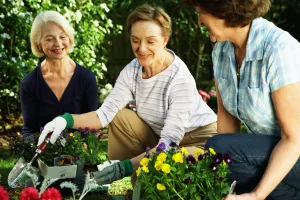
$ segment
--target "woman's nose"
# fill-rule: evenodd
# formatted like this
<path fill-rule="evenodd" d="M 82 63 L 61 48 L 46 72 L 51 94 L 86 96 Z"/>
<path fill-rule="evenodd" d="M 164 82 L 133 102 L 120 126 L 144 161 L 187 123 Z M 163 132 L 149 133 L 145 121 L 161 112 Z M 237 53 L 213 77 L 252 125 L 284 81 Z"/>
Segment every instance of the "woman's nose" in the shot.
<path fill-rule="evenodd" d="M 55 44 L 56 46 L 60 46 L 62 44 L 62 40 L 60 38 L 56 38 L 55 40 Z"/>
<path fill-rule="evenodd" d="M 139 48 L 140 53 L 141 52 L 145 52 L 147 49 L 146 45 L 142 42 L 141 41 Z"/>

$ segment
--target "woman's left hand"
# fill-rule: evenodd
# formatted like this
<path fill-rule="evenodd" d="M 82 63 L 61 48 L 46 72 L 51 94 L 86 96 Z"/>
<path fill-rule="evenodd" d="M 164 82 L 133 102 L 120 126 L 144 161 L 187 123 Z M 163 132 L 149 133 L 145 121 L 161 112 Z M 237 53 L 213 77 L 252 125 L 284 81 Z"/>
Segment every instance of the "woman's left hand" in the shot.
<path fill-rule="evenodd" d="M 253 193 L 247 193 L 239 195 L 236 195 L 230 194 L 223 198 L 221 199 L 224 200 L 262 200 L 258 198 L 256 194 L 252 192 Z"/>

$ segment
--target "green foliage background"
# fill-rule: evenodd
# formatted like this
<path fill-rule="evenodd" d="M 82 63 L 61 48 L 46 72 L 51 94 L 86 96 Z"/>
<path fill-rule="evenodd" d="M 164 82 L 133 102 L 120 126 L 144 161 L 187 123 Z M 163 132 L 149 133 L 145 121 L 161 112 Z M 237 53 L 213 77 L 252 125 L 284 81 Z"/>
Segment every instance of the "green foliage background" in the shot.
<path fill-rule="evenodd" d="M 55 10 L 60 12 L 70 21 L 76 32 L 76 36 L 75 40 L 76 44 L 74 51 L 70 56 L 77 62 L 88 68 L 96 74 L 99 87 L 102 88 L 106 83 L 110 83 L 114 84 L 114 79 L 120 71 L 133 57 L 129 43 L 122 45 L 117 42 L 113 42 L 113 37 L 118 36 L 125 35 L 124 27 L 127 17 L 131 11 L 141 4 L 146 3 L 163 7 L 171 17 L 173 22 L 173 33 L 168 45 L 187 65 L 195 78 L 198 87 L 205 91 L 209 91 L 212 85 L 212 75 L 211 54 L 212 46 L 208 38 L 207 31 L 198 25 L 195 10 L 182 4 L 181 0 L 165 0 L 167 1 L 155 0 L 150 1 L 144 0 L 130 0 L 126 1 L 116 0 L 67 0 L 63 1 L 57 0 L 0 0 L 0 127 L 7 122 L 11 123 L 19 118 L 21 111 L 19 97 L 19 84 L 22 78 L 34 68 L 35 68 L 39 60 L 31 53 L 29 37 L 31 25 L 34 18 L 41 10 Z M 273 0 L 271 9 L 266 17 L 285 30 L 289 31 L 296 39 L 300 40 L 300 24 L 298 19 L 300 18 L 300 4 L 299 0 Z M 115 59 L 112 55 L 112 47 L 117 48 L 124 48 L 129 57 L 120 61 L 120 67 L 110 66 L 111 69 L 115 67 L 115 71 L 107 73 L 107 65 Z M 129 40 L 124 36 L 124 40 Z"/>

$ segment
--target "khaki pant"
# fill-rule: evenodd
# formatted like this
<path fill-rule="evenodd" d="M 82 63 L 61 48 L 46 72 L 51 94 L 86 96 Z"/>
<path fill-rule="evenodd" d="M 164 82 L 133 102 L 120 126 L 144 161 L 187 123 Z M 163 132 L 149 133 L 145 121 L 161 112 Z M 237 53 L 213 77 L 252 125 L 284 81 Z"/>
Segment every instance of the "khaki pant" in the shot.
<path fill-rule="evenodd" d="M 130 159 L 146 151 L 146 147 L 154 148 L 157 145 L 159 140 L 159 136 L 133 111 L 128 109 L 121 109 L 117 114 L 113 120 L 109 125 L 108 134 L 108 155 L 110 160 L 121 160 Z M 212 136 L 216 135 L 217 131 L 217 123 L 215 122 L 208 125 L 197 129 L 193 131 L 185 133 L 184 139 L 180 142 L 180 146 L 191 147 L 198 147 L 203 149 L 206 142 Z M 194 152 L 187 150 L 192 154 Z"/>

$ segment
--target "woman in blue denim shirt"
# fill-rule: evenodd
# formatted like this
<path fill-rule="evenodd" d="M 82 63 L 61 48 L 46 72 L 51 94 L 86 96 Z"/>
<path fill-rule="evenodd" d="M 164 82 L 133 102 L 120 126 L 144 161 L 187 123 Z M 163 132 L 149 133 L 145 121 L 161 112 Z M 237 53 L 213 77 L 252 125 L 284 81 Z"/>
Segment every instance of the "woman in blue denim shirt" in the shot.
<path fill-rule="evenodd" d="M 211 42 L 215 43 L 212 54 L 218 101 L 218 135 L 208 140 L 206 148 L 212 147 L 218 152 L 231 154 L 232 160 L 230 179 L 237 180 L 236 195 L 229 194 L 223 199 L 228 200 L 245 200 L 276 199 L 285 200 L 300 199 L 300 105 L 300 43 L 288 33 L 277 27 L 273 23 L 261 18 L 268 10 L 270 6 L 270 0 L 187 0 L 186 3 L 194 6 L 198 14 L 199 25 L 208 28 Z M 241 122 L 246 126 L 249 134 L 241 134 Z"/>

